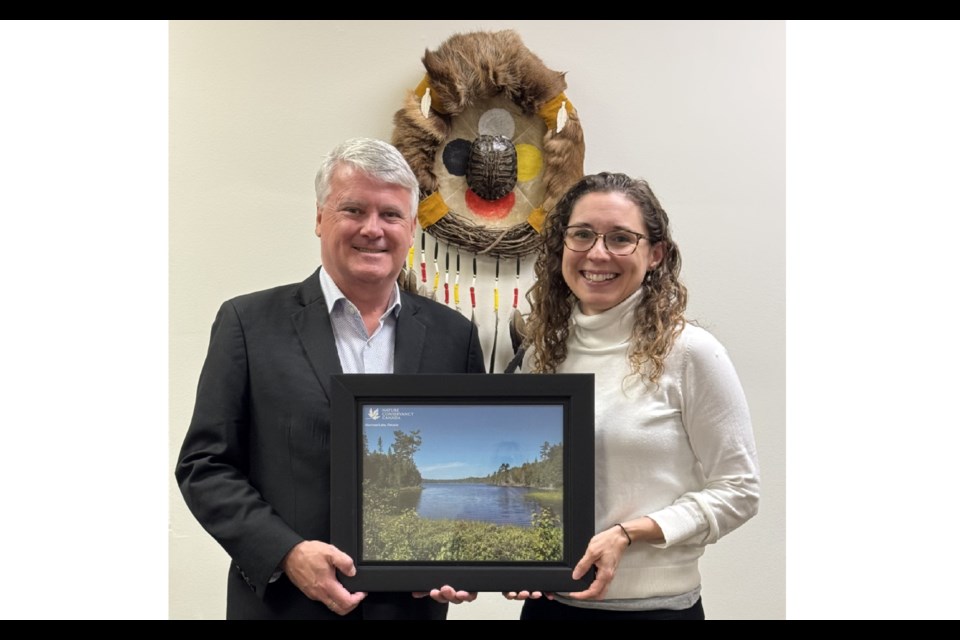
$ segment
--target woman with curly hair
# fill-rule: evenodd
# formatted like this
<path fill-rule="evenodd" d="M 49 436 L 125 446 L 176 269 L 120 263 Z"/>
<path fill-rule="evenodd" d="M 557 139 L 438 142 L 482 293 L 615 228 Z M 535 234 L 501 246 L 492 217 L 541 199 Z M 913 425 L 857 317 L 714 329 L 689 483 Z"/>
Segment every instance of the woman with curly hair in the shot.
<path fill-rule="evenodd" d="M 535 267 L 536 282 L 526 296 L 532 308 L 526 324 L 521 371 L 537 373 L 593 373 L 595 377 L 595 534 L 572 574 L 578 580 L 596 566 L 596 577 L 585 591 L 570 593 L 508 592 L 506 598 L 525 600 L 520 619 L 703 619 L 698 562 L 706 547 L 753 517 L 759 508 L 759 472 L 749 412 L 743 390 L 727 352 L 714 336 L 684 319 L 688 292 L 680 280 L 680 251 L 672 239 L 667 214 L 645 181 L 614 172 L 585 176 L 566 193 L 545 221 L 544 240 Z"/>

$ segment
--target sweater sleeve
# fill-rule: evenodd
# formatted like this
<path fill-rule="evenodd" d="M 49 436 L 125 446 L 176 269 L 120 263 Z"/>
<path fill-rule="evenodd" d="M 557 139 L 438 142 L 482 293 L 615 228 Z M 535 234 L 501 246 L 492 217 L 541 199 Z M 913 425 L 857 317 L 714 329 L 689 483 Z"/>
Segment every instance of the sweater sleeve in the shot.
<path fill-rule="evenodd" d="M 759 468 L 749 412 L 744 392 L 727 351 L 711 334 L 691 326 L 683 355 L 682 376 L 680 383 L 682 420 L 693 452 L 701 468 L 704 479 L 703 489 L 684 493 L 671 506 L 647 515 L 659 524 L 664 533 L 665 543 L 654 546 L 667 547 L 679 544 L 710 544 L 737 528 L 757 513 L 759 502 Z"/>

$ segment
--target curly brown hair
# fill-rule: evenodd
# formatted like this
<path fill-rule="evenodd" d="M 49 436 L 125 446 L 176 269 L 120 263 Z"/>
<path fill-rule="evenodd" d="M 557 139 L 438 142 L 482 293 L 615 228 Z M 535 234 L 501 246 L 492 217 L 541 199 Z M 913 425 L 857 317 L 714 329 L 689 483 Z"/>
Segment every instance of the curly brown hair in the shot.
<path fill-rule="evenodd" d="M 664 371 L 664 360 L 687 321 L 684 316 L 687 300 L 687 289 L 679 280 L 681 261 L 679 249 L 672 239 L 667 215 L 646 181 L 618 173 L 603 172 L 585 176 L 568 190 L 548 216 L 544 224 L 543 239 L 535 265 L 535 282 L 526 295 L 531 311 L 525 324 L 525 345 L 533 348 L 532 371 L 553 373 L 566 358 L 571 314 L 577 299 L 563 278 L 561 265 L 564 248 L 563 231 L 577 202 L 588 193 L 622 193 L 639 207 L 648 232 L 650 244 L 663 243 L 664 259 L 657 267 L 648 271 L 644 281 L 645 292 L 636 306 L 629 358 L 632 372 L 656 384 Z"/>

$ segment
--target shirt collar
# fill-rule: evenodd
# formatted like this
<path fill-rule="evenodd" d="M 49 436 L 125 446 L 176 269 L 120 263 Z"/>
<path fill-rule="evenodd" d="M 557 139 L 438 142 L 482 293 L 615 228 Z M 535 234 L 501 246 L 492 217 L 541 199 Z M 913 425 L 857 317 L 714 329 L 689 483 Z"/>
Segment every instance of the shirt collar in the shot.
<path fill-rule="evenodd" d="M 319 280 L 328 309 L 332 312 L 344 304 L 348 303 L 353 304 L 341 291 L 326 271 L 321 266 L 319 273 Z M 398 317 L 401 306 L 398 283 L 394 282 L 394 286 L 391 294 L 391 298 L 387 305 L 386 311 L 382 314 L 381 318 L 391 314 Z"/>

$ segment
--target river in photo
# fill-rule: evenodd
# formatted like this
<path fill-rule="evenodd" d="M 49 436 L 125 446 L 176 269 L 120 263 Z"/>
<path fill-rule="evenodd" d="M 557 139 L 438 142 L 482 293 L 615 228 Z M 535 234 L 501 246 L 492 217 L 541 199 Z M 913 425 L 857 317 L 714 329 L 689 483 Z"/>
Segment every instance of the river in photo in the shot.
<path fill-rule="evenodd" d="M 540 511 L 541 507 L 540 503 L 528 494 L 537 490 L 531 488 L 500 486 L 478 483 L 461 483 L 425 482 L 415 510 L 421 518 L 437 520 L 467 520 L 488 522 L 500 525 L 512 525 L 528 527 L 532 525 L 531 515 Z M 555 513 L 561 509 L 554 509 Z"/>

